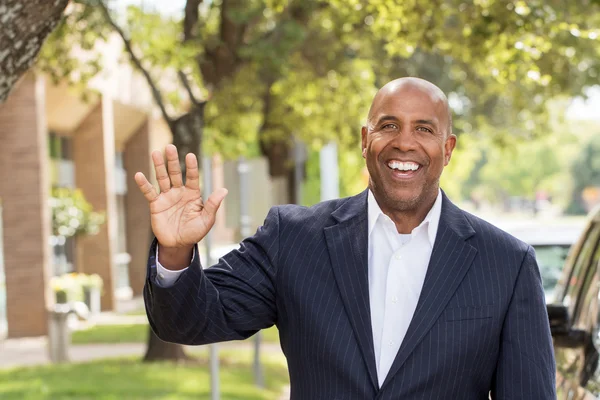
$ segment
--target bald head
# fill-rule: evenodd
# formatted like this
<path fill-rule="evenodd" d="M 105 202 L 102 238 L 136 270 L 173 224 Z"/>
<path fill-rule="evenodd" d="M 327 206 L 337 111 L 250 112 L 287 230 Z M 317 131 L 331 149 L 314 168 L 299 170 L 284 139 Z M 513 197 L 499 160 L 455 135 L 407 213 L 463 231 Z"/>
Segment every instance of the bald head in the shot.
<path fill-rule="evenodd" d="M 446 121 L 446 135 L 452 134 L 452 115 L 449 107 L 447 98 L 443 91 L 438 87 L 430 82 L 423 79 L 412 77 L 404 77 L 389 82 L 380 89 L 375 96 L 369 110 L 367 124 L 371 124 L 374 116 L 381 107 L 390 97 L 401 96 L 411 96 L 411 94 L 419 93 L 427 95 L 436 106 L 444 110 Z"/>

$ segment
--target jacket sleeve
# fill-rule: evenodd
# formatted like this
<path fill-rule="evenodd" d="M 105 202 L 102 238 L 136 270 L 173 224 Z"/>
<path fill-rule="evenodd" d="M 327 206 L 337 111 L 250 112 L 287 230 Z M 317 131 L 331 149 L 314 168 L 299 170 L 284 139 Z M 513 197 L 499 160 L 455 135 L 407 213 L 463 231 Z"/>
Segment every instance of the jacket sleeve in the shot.
<path fill-rule="evenodd" d="M 196 345 L 224 341 L 245 339 L 261 329 L 272 326 L 277 321 L 275 280 L 279 246 L 279 210 L 275 207 L 269 211 L 263 226 L 259 228 L 254 236 L 246 239 L 240 244 L 240 248 L 223 256 L 216 265 L 204 270 L 201 266 L 197 247 L 190 267 L 186 269 L 172 286 L 162 287 L 156 283 L 156 238 L 152 243 L 149 255 L 147 275 L 144 290 L 144 298 L 146 311 L 151 327 L 158 337 L 165 341 L 191 345 Z"/>
<path fill-rule="evenodd" d="M 547 400 L 556 399 L 555 378 L 555 361 L 553 347 L 541 278 L 533 249 L 529 247 L 521 265 L 510 304 L 507 311 L 501 336 L 500 351 L 492 388 L 491 398 L 495 400 L 523 399 L 534 400 Z"/>

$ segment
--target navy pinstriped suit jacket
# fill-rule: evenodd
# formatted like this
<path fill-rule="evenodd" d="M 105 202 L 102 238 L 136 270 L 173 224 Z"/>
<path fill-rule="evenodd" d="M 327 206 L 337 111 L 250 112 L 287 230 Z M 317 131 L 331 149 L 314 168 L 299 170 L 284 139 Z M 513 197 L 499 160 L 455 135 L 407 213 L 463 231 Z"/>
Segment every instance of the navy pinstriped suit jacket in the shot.
<path fill-rule="evenodd" d="M 356 196 L 322 203 L 310 208 L 289 205 L 274 207 L 254 236 L 243 241 L 239 249 L 226 255 L 215 265 L 203 271 L 197 257 L 172 287 L 163 288 L 156 284 L 155 251 L 156 242 L 152 245 L 144 294 L 150 324 L 159 337 L 166 341 L 188 344 L 199 344 L 247 338 L 259 330 L 276 324 L 279 329 L 282 348 L 288 360 L 292 400 L 357 400 L 370 399 L 437 400 L 442 399 L 485 400 L 491 390 L 493 399 L 555 400 L 555 363 L 541 280 L 533 251 L 530 247 L 487 223 L 458 209 L 444 194 L 440 224 L 419 302 L 408 331 L 383 385 L 378 388 L 369 309 L 367 246 L 367 191 Z"/>

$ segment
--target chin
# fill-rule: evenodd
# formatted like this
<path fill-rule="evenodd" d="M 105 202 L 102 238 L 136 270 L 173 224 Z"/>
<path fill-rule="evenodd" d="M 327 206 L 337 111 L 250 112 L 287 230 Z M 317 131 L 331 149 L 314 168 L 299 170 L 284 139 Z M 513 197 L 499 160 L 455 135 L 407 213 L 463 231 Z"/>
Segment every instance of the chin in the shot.
<path fill-rule="evenodd" d="M 387 196 L 388 203 L 391 208 L 398 211 L 408 211 L 417 208 L 420 202 L 423 193 L 387 193 L 386 198 Z"/>

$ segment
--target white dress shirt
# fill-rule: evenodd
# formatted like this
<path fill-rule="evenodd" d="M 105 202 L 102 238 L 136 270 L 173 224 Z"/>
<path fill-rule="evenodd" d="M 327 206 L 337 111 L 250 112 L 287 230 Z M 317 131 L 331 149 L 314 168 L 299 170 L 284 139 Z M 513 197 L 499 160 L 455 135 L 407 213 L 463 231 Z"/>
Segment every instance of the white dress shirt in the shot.
<path fill-rule="evenodd" d="M 440 190 L 433 206 L 423 221 L 409 234 L 399 234 L 393 221 L 382 212 L 370 189 L 368 195 L 368 273 L 372 330 L 379 385 L 383 384 L 407 331 L 414 314 L 423 285 L 437 232 L 441 213 L 442 199 Z M 158 248 L 156 257 L 159 286 L 167 287 L 173 284 L 185 269 L 174 271 L 165 269 L 158 261 Z"/>
<path fill-rule="evenodd" d="M 423 285 L 438 228 L 441 212 L 442 195 L 440 190 L 433 206 L 421 224 L 412 230 L 411 234 L 399 234 L 393 221 L 382 212 L 370 189 L 368 195 L 368 269 L 371 319 L 378 380 L 381 388 L 404 338 L 414 314 Z"/>
<path fill-rule="evenodd" d="M 175 282 L 183 272 L 189 268 L 189 267 L 179 270 L 169 270 L 163 267 L 158 260 L 158 247 L 157 245 L 156 253 L 157 275 L 158 284 L 163 287 L 168 287 L 174 284 Z M 195 249 L 194 247 L 192 258 L 193 261 L 195 254 Z"/>

